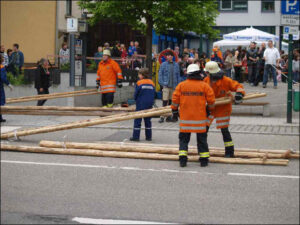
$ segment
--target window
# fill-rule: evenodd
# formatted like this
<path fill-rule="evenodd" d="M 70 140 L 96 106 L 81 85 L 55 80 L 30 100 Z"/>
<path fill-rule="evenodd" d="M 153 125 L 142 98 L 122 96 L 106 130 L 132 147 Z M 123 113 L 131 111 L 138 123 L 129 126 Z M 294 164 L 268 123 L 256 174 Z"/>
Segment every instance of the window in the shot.
<path fill-rule="evenodd" d="M 220 9 L 223 10 L 232 10 L 232 0 L 221 0 L 220 5 Z"/>
<path fill-rule="evenodd" d="M 261 3 L 262 3 L 261 6 L 261 11 L 264 12 L 275 12 L 275 0 L 262 0 Z"/>
<path fill-rule="evenodd" d="M 66 16 L 72 16 L 72 0 L 66 0 Z"/>
<path fill-rule="evenodd" d="M 227 11 L 225 10 L 232 11 L 247 11 L 248 9 L 248 0 L 220 0 L 219 3 L 219 9 L 222 11 Z"/>

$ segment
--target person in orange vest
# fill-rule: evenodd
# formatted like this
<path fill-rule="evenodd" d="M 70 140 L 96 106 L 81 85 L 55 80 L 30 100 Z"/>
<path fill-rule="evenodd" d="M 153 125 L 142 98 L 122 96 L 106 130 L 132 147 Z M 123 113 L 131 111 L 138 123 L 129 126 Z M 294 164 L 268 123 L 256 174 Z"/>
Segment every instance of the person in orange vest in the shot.
<path fill-rule="evenodd" d="M 204 80 L 207 84 L 211 86 L 214 92 L 216 98 L 224 97 L 229 96 L 233 98 L 230 92 L 236 92 L 234 99 L 235 104 L 239 104 L 242 102 L 245 92 L 242 84 L 239 83 L 224 75 L 226 74 L 218 66 L 217 62 L 211 61 L 212 62 L 207 62 L 204 70 L 209 74 Z M 217 129 L 221 129 L 222 134 L 225 147 L 225 157 L 227 158 L 234 157 L 234 144 L 230 133 L 228 128 L 229 126 L 230 117 L 232 110 L 232 103 L 227 103 L 229 104 L 223 105 L 215 106 L 215 108 L 212 112 L 209 125 L 213 122 L 215 117 L 216 121 Z"/>
<path fill-rule="evenodd" d="M 178 121 L 178 117 L 180 117 L 179 149 L 179 160 L 181 168 L 187 165 L 188 146 L 192 132 L 197 134 L 197 142 L 198 152 L 200 156 L 199 160 L 201 167 L 207 166 L 209 161 L 209 152 L 207 140 L 207 132 L 206 132 L 208 120 L 208 112 L 214 109 L 215 97 L 212 88 L 207 83 L 203 82 L 203 77 L 197 64 L 190 64 L 187 69 L 188 79 L 178 84 L 172 96 L 172 122 Z M 179 111 L 180 109 L 180 116 L 179 115 Z"/>
<path fill-rule="evenodd" d="M 97 90 L 100 86 L 100 90 L 102 94 L 102 106 L 108 108 L 106 107 L 110 108 L 113 107 L 114 94 L 116 91 L 116 87 L 117 85 L 120 89 L 122 86 L 122 79 L 123 81 L 122 71 L 118 63 L 110 58 L 111 54 L 109 50 L 105 49 L 103 52 L 103 56 L 102 60 L 98 65 L 96 84 L 97 84 Z"/>

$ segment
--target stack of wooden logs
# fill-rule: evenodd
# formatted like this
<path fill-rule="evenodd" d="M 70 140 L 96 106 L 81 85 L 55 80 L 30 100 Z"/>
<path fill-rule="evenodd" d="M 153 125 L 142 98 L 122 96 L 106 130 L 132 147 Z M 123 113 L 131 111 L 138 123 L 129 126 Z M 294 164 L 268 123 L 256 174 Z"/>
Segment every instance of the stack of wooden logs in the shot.
<path fill-rule="evenodd" d="M 42 153 L 74 155 L 91 156 L 106 157 L 127 158 L 140 159 L 163 160 L 178 160 L 178 146 L 174 145 L 163 145 L 151 144 L 137 143 L 109 142 L 89 143 L 63 142 L 47 141 L 44 140 L 40 142 L 40 147 L 26 146 L 1 145 L 2 150 L 11 151 L 31 152 L 36 153 Z M 287 166 L 290 158 L 299 159 L 299 153 L 293 153 L 289 150 L 270 150 L 248 149 L 236 149 L 235 154 L 235 158 L 224 158 L 224 149 L 220 148 L 212 147 L 210 149 L 210 162 L 215 163 L 240 164 L 267 165 L 272 165 Z M 190 147 L 189 154 L 189 161 L 194 162 L 198 161 L 199 159 L 196 147 Z"/>

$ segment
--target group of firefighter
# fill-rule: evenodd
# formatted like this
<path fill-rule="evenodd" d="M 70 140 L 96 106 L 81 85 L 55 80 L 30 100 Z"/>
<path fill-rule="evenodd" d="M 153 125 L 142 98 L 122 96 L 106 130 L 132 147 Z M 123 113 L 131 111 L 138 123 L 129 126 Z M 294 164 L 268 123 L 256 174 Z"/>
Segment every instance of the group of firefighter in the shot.
<path fill-rule="evenodd" d="M 245 94 L 243 85 L 233 80 L 225 75 L 216 62 L 212 61 L 206 63 L 206 64 L 203 72 L 197 64 L 190 64 L 187 69 L 187 79 L 179 83 L 176 87 L 172 95 L 172 105 L 171 103 L 172 113 L 171 122 L 176 122 L 180 119 L 179 124 L 180 128 L 179 139 L 179 162 L 181 167 L 186 167 L 188 159 L 188 145 L 190 141 L 191 133 L 196 133 L 197 137 L 197 145 L 199 156 L 200 166 L 203 167 L 207 166 L 209 162 L 209 149 L 207 141 L 207 134 L 214 119 L 216 120 L 217 129 L 221 129 L 222 134 L 225 147 L 225 157 L 230 158 L 234 157 L 234 144 L 229 129 L 229 123 L 232 110 L 232 103 L 221 105 L 215 105 L 215 98 L 230 97 L 236 105 L 241 103 Z M 118 64 L 110 58 L 110 50 L 104 50 L 102 60 L 99 64 L 97 74 L 97 88 L 100 88 L 102 95 L 102 107 L 112 107 L 114 95 L 117 86 L 122 88 L 122 72 Z M 152 108 L 154 103 L 155 88 L 148 70 L 144 68 L 139 71 L 138 76 L 140 80 L 137 82 L 135 94 L 136 106 L 137 111 Z M 132 141 L 139 141 L 140 132 L 142 119 L 135 119 Z M 151 118 L 144 118 L 145 122 L 146 140 L 152 141 Z M 235 96 L 232 96 L 231 92 L 235 92 Z"/>

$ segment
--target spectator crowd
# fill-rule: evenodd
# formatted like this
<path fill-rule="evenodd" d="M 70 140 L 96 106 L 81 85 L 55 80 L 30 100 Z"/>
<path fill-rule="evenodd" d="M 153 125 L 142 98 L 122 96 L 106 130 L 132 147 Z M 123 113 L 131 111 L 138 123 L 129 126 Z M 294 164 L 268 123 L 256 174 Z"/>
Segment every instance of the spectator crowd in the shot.
<path fill-rule="evenodd" d="M 4 66 L 7 72 L 11 72 L 15 77 L 19 75 L 21 72 L 22 68 L 24 65 L 24 54 L 19 49 L 19 44 L 15 43 L 14 45 L 13 43 L 12 49 L 7 49 L 7 51 L 5 51 L 5 46 L 3 45 L 1 45 L 0 50 L 0 54 L 2 55 L 3 59 L 2 65 Z"/>

